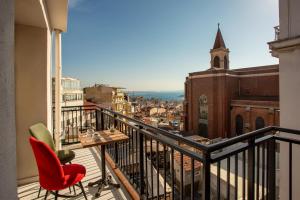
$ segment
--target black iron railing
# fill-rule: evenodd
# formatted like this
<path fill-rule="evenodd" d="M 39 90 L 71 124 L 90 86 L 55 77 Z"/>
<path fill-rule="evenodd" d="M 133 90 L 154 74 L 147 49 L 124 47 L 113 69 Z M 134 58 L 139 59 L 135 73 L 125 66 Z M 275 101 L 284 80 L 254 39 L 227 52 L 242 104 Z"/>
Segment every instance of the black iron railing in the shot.
<path fill-rule="evenodd" d="M 108 146 L 108 152 L 123 173 L 143 198 L 150 199 L 267 199 L 278 199 L 278 185 L 276 180 L 277 176 L 280 147 L 283 143 L 288 143 L 289 167 L 289 180 L 290 196 L 292 193 L 292 186 L 293 146 L 300 144 L 299 140 L 286 137 L 285 133 L 296 135 L 300 135 L 300 131 L 275 127 L 268 127 L 232 138 L 213 144 L 201 144 L 183 137 L 176 135 L 164 130 L 156 128 L 139 121 L 104 108 L 96 107 L 86 109 L 85 107 L 77 108 L 63 108 L 63 112 L 67 112 L 82 111 L 82 113 L 94 114 L 95 123 L 85 124 L 85 122 L 78 132 L 85 131 L 88 127 L 93 127 L 97 130 L 107 129 L 114 127 L 129 136 L 129 140 L 124 142 Z M 68 141 L 68 133 L 65 134 L 65 143 L 71 143 L 75 140 Z M 81 120 L 85 120 L 83 116 Z"/>
<path fill-rule="evenodd" d="M 96 129 L 96 110 L 97 110 L 95 106 L 70 106 L 66 107 L 62 107 L 61 120 L 61 128 L 62 128 L 61 132 L 62 144 L 65 145 L 71 144 L 79 142 L 78 138 L 78 134 L 87 131 L 87 129 Z M 55 116 L 54 112 L 55 112 L 53 107 L 53 132 L 55 132 L 55 120 L 54 116 Z"/>

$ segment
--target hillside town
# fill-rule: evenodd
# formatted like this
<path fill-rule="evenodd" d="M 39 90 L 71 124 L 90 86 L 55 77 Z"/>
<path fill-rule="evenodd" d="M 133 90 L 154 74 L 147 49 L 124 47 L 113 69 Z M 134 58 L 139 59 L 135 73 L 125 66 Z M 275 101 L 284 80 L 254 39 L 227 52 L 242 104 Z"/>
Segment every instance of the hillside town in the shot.
<path fill-rule="evenodd" d="M 125 88 L 119 87 L 115 87 L 107 85 L 101 84 L 96 84 L 93 86 L 84 88 L 84 97 L 86 105 L 94 104 L 103 106 L 112 110 L 141 121 L 149 125 L 166 130 L 176 133 L 180 133 L 183 129 L 183 107 L 182 100 L 166 100 L 159 98 L 146 98 L 142 96 L 131 96 L 126 92 Z"/>

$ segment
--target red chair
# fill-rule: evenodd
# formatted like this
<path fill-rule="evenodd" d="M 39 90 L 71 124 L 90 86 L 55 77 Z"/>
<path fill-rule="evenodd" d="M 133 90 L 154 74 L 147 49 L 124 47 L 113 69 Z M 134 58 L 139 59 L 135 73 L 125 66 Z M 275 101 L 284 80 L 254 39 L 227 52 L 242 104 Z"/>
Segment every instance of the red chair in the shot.
<path fill-rule="evenodd" d="M 59 197 L 73 197 L 75 196 L 59 195 L 59 191 L 69 187 L 75 185 L 80 187 L 86 200 L 87 198 L 84 189 L 82 185 L 81 180 L 85 177 L 86 171 L 85 167 L 81 165 L 75 164 L 61 165 L 60 161 L 54 151 L 46 144 L 38 140 L 33 137 L 30 137 L 30 143 L 32 147 L 35 157 L 38 168 L 39 174 L 39 180 L 41 187 L 47 190 L 45 198 L 46 199 L 49 192 L 53 193 L 55 196 L 55 200 Z"/>

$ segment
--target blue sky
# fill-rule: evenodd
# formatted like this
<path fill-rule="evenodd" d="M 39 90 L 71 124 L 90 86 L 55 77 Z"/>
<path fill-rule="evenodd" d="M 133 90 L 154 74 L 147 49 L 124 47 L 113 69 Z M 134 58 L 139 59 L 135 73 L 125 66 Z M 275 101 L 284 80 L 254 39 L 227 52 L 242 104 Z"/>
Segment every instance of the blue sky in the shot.
<path fill-rule="evenodd" d="M 209 52 L 213 45 L 217 28 L 217 23 L 220 22 L 220 26 L 226 45 L 230 50 L 230 67 L 235 68 L 257 66 L 278 63 L 278 60 L 270 56 L 267 43 L 274 39 L 274 26 L 278 25 L 278 0 L 162 0 L 70 0 L 70 5 L 68 23 L 68 31 L 63 34 L 62 44 L 63 48 L 63 75 L 79 78 L 84 86 L 101 83 L 124 87 L 130 90 L 150 90 L 154 91 L 183 90 L 185 77 L 191 72 L 205 70 L 209 68 L 210 57 Z"/>

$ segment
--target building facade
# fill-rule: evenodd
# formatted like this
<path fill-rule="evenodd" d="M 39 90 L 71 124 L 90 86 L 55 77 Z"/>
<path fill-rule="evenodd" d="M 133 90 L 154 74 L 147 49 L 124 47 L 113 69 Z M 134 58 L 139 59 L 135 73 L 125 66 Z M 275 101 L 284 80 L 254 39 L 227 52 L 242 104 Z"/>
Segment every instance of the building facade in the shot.
<path fill-rule="evenodd" d="M 75 106 L 83 106 L 84 102 L 83 101 L 83 91 L 80 85 L 80 80 L 75 78 L 67 77 L 62 77 L 61 80 L 61 88 L 60 99 L 61 103 L 60 103 L 62 107 Z M 80 127 L 81 124 L 79 124 L 80 120 L 80 111 L 76 111 L 72 112 L 63 112 L 60 120 L 61 122 L 61 140 L 63 144 L 66 137 L 67 135 L 69 140 L 74 139 L 72 140 L 77 140 Z M 55 78 L 52 78 L 52 103 L 54 107 L 55 105 Z M 82 121 L 84 125 L 85 126 L 87 125 L 84 123 L 92 123 L 89 115 L 82 117 Z M 55 123 L 55 117 L 53 114 L 53 120 Z"/>
<path fill-rule="evenodd" d="M 133 108 L 130 101 L 129 102 L 129 97 L 123 90 L 123 88 L 115 88 L 113 92 L 112 93 L 112 108 L 113 110 L 121 113 L 128 116 L 132 116 Z"/>
<path fill-rule="evenodd" d="M 121 113 L 128 116 L 131 116 L 133 112 L 133 107 L 130 102 L 129 97 L 123 90 L 124 88 L 117 87 L 113 87 L 106 85 L 100 84 L 96 84 L 93 86 L 84 88 L 84 97 L 86 101 L 91 102 L 95 104 L 100 104 L 100 105 L 113 110 Z"/>
<path fill-rule="evenodd" d="M 64 106 L 82 106 L 83 104 L 83 91 L 80 85 L 80 80 L 74 78 L 68 77 L 62 77 L 61 80 L 61 105 Z M 52 78 L 52 94 L 53 104 L 55 101 L 55 78 Z"/>
<path fill-rule="evenodd" d="M 278 65 L 273 65 L 236 69 L 230 69 L 229 60 L 229 50 L 225 45 L 220 28 L 218 29 L 213 49 L 210 50 L 211 60 L 211 65 L 208 70 L 190 73 L 186 78 L 185 85 L 184 116 L 184 129 L 187 134 L 195 134 L 210 138 L 227 137 L 232 137 L 238 135 L 270 125 L 279 125 L 279 69 Z"/>

